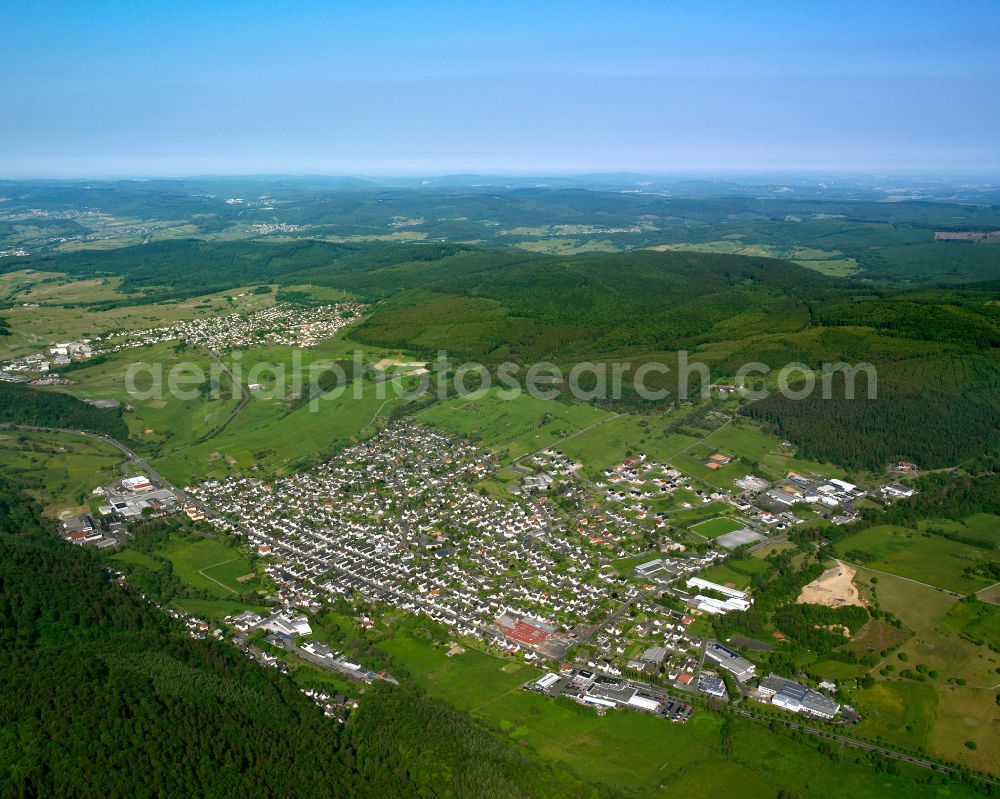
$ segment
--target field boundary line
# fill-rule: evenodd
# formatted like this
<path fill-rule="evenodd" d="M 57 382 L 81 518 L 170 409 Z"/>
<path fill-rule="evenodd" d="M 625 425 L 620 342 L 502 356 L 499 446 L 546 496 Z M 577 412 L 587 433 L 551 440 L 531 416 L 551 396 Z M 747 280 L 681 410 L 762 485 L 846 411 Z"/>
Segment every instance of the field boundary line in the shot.
<path fill-rule="evenodd" d="M 205 577 L 236 596 L 239 596 L 239 592 L 236 591 L 212 577 L 212 576 L 205 574 L 205 570 L 214 568 L 218 566 L 233 562 L 239 560 L 240 556 L 204 567 L 198 570 L 198 573 Z"/>
<path fill-rule="evenodd" d="M 895 578 L 946 593 L 954 597 L 963 598 L 967 595 L 914 579 L 874 568 L 867 565 L 855 563 L 843 559 L 839 559 L 843 562 L 857 569 L 858 568 Z"/>

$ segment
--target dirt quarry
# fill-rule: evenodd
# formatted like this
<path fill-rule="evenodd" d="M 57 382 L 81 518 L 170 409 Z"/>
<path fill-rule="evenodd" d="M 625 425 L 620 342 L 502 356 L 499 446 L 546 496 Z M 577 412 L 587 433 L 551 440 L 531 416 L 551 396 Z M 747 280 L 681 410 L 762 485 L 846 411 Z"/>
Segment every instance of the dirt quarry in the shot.
<path fill-rule="evenodd" d="M 838 607 L 850 605 L 864 606 L 865 604 L 854 581 L 856 570 L 836 560 L 837 565 L 827 570 L 815 580 L 803 587 L 800 596 L 796 599 L 797 604 L 817 604 L 832 607 Z"/>

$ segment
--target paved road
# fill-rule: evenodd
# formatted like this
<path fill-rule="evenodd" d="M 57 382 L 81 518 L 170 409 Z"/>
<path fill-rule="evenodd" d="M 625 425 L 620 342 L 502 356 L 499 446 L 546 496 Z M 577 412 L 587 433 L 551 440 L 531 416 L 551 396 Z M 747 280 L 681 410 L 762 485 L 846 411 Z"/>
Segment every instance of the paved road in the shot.
<path fill-rule="evenodd" d="M 232 385 L 238 387 L 240 392 L 240 401 L 237 407 L 217 426 L 185 447 L 194 444 L 199 444 L 214 437 L 224 430 L 246 406 L 251 397 L 249 389 L 241 382 L 236 379 L 229 367 L 220 357 L 215 351 L 210 350 L 211 355 L 220 366 L 224 373 L 228 375 L 231 381 Z"/>
<path fill-rule="evenodd" d="M 78 435 L 108 443 L 120 450 L 133 463 L 162 485 L 177 494 L 183 501 L 196 507 L 204 513 L 213 517 L 222 518 L 215 510 L 197 498 L 192 496 L 173 484 L 157 472 L 144 457 L 140 455 L 126 445 L 109 436 L 81 430 L 1 423 L 0 429 L 9 429 L 44 432 L 54 432 Z"/>

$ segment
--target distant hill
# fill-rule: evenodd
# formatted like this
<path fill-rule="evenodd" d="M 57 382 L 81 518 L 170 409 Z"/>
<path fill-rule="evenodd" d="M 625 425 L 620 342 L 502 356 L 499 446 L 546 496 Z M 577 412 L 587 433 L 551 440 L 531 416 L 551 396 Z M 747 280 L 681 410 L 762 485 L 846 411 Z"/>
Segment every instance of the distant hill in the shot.
<path fill-rule="evenodd" d="M 338 244 L 317 241 L 243 242 L 166 241 L 118 250 L 81 252 L 44 259 L 7 259 L 6 269 L 28 264 L 78 275 L 121 274 L 125 290 L 139 291 L 147 301 L 259 283 L 310 284 L 341 289 L 374 304 L 372 314 L 351 329 L 351 337 L 368 344 L 409 349 L 429 359 L 444 349 L 454 358 L 486 362 L 553 360 L 564 365 L 591 360 L 657 361 L 682 348 L 712 368 L 714 377 L 730 378 L 743 362 L 761 362 L 774 369 L 795 361 L 817 369 L 822 363 L 871 362 L 879 371 L 879 400 L 874 404 L 855 403 L 848 412 L 775 398 L 746 410 L 813 455 L 852 468 L 872 468 L 901 457 L 928 466 L 948 466 L 998 446 L 994 408 L 1000 407 L 1000 267 L 992 261 L 998 245 L 937 241 L 934 253 L 976 250 L 974 267 L 961 266 L 963 281 L 979 275 L 979 282 L 931 285 L 929 281 L 948 276 L 948 262 L 922 260 L 929 228 L 902 225 L 908 212 L 928 225 L 938 211 L 928 205 L 907 209 L 887 205 L 867 211 L 890 223 L 898 242 L 882 253 L 887 260 L 912 251 L 915 260 L 882 264 L 905 286 L 922 279 L 927 286 L 897 290 L 853 278 L 835 278 L 781 259 L 699 252 L 634 250 L 630 252 L 556 256 L 449 242 Z M 745 201 L 689 201 L 688 214 L 701 202 L 707 219 L 722 206 L 737 208 Z M 559 200 L 570 204 L 597 201 L 586 192 L 565 191 Z M 769 223 L 801 235 L 803 222 Z M 858 244 L 838 237 L 829 244 L 847 250 Z M 867 229 L 865 246 L 877 249 L 878 236 Z M 989 208 L 962 212 L 992 219 Z M 826 218 L 807 223 L 826 226 Z"/>

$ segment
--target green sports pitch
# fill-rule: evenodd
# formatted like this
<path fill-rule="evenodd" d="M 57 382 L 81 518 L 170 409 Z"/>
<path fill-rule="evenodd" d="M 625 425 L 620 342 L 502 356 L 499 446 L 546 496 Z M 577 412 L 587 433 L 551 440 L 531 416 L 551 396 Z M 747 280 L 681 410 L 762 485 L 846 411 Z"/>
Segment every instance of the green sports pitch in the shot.
<path fill-rule="evenodd" d="M 703 521 L 689 527 L 689 530 L 707 538 L 716 538 L 741 529 L 745 527 L 745 523 L 726 517 L 719 516 L 714 518 Z"/>

